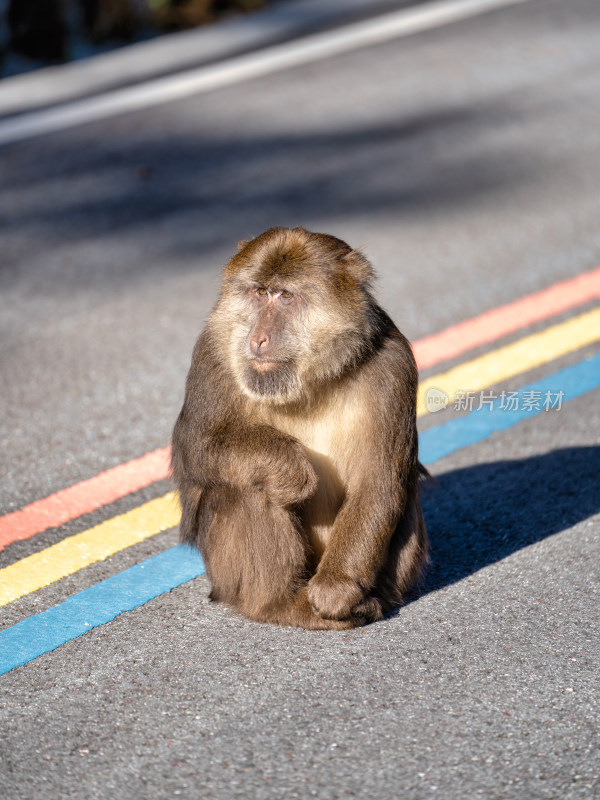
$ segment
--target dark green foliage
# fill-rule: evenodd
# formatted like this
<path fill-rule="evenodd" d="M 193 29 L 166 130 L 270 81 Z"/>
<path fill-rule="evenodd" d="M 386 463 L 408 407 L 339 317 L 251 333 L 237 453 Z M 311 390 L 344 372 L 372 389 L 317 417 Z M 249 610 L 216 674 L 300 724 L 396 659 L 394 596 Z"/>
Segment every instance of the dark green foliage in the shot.
<path fill-rule="evenodd" d="M 134 40 L 143 34 L 196 27 L 213 21 L 228 14 L 254 11 L 265 5 L 265 0 L 10 0 L 7 15 L 9 34 L 9 50 L 45 62 L 67 61 L 74 41 L 81 37 L 94 45 L 108 41 L 125 42 Z"/>

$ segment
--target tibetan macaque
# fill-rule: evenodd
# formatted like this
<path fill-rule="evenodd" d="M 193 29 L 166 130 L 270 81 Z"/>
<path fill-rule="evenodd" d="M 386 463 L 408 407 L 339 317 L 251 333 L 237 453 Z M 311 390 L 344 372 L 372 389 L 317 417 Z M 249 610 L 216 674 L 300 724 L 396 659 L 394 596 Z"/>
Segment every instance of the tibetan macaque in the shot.
<path fill-rule="evenodd" d="M 172 435 L 172 470 L 182 504 L 181 538 L 201 550 L 212 587 L 210 599 L 224 602 L 253 620 L 315 629 L 346 629 L 376 620 L 400 603 L 427 561 L 427 533 L 419 501 L 416 416 L 417 370 L 409 343 L 371 296 L 372 267 L 363 255 L 333 236 L 296 229 L 274 228 L 243 244 L 225 267 L 220 296 L 195 347 L 186 386 L 185 400 Z"/>

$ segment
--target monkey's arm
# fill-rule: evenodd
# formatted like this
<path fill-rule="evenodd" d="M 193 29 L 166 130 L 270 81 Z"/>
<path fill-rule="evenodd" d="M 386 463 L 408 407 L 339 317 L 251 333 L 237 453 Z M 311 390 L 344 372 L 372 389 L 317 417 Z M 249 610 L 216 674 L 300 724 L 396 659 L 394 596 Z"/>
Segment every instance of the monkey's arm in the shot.
<path fill-rule="evenodd" d="M 348 495 L 340 511 L 315 575 L 309 583 L 308 589 L 310 604 L 322 617 L 330 619 L 344 619 L 350 617 L 354 608 L 359 606 L 375 585 L 378 574 L 383 565 L 393 533 L 400 520 L 401 514 L 393 514 L 390 509 L 386 509 L 387 499 L 379 494 L 379 486 L 366 483 L 361 491 Z"/>
<path fill-rule="evenodd" d="M 226 423 L 210 430 L 182 433 L 186 426 L 184 421 L 175 430 L 173 440 L 173 469 L 176 479 L 180 475 L 200 488 L 218 485 L 229 485 L 244 489 L 264 490 L 271 502 L 284 506 L 299 504 L 312 495 L 317 488 L 317 477 L 301 443 L 267 425 L 246 425 L 239 421 Z"/>
<path fill-rule="evenodd" d="M 418 445 L 416 425 L 416 395 L 417 373 L 409 346 L 401 335 L 396 334 L 363 374 L 363 384 L 369 387 L 367 408 L 364 413 L 370 432 L 356 431 L 355 459 L 351 469 L 351 478 L 344 503 L 338 514 L 316 574 L 309 583 L 309 598 L 315 610 L 323 617 L 337 619 L 347 618 L 375 585 L 378 574 L 386 558 L 391 538 L 405 516 L 409 516 L 418 491 Z"/>

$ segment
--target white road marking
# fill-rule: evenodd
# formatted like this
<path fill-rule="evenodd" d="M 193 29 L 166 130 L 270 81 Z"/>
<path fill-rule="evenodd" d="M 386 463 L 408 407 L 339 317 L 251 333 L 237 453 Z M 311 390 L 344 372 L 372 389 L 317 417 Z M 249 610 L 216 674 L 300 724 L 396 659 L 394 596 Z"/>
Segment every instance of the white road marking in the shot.
<path fill-rule="evenodd" d="M 177 74 L 44 110 L 31 112 L 0 122 L 0 144 L 7 144 L 149 107 L 220 88 L 364 47 L 429 30 L 500 8 L 528 2 L 528 0 L 440 0 L 422 6 L 407 8 L 365 21 L 345 26 L 338 30 L 310 35 L 296 41 L 273 46 L 257 52 L 235 57 L 220 63 L 185 71 Z"/>

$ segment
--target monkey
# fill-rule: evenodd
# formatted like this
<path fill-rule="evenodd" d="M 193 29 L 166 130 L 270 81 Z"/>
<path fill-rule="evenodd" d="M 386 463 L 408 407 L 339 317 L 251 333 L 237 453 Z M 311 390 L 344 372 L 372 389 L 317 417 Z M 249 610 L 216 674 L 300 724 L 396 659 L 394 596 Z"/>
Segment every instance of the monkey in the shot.
<path fill-rule="evenodd" d="M 419 463 L 416 421 L 417 368 L 410 345 L 372 295 L 374 270 L 365 256 L 335 236 L 296 228 L 275 227 L 240 245 L 224 268 L 219 297 L 194 348 L 182 407 L 173 430 L 171 469 L 181 502 L 180 539 L 200 549 L 211 586 L 210 599 L 222 602 L 254 621 L 315 629 L 348 629 L 379 620 L 401 604 L 428 561 L 428 537 L 419 499 L 418 481 L 425 468 Z"/>

